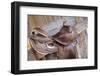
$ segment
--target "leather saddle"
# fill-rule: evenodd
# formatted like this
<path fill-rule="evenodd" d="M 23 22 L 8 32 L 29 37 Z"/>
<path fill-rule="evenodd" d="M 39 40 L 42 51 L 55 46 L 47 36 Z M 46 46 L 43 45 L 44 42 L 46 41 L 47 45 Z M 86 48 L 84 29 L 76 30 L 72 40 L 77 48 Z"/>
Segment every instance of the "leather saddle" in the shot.
<path fill-rule="evenodd" d="M 30 35 L 28 40 L 30 47 L 28 50 L 29 57 L 28 57 L 29 59 L 27 60 L 48 60 L 53 59 L 51 60 L 56 59 L 73 59 L 78 58 L 78 55 L 76 47 L 77 42 L 76 38 L 77 40 L 77 33 L 76 33 L 74 28 L 70 26 L 63 26 L 61 30 L 55 35 L 51 37 L 49 37 L 47 33 L 43 30 L 39 28 L 34 28 L 31 35 Z"/>

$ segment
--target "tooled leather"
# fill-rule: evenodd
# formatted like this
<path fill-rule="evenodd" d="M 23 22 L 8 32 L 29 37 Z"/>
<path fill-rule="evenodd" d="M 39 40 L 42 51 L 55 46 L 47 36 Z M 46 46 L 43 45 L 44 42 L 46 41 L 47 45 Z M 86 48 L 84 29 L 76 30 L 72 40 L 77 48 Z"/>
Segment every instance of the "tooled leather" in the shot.
<path fill-rule="evenodd" d="M 32 59 L 35 60 L 33 59 L 38 60 L 42 60 L 57 59 L 74 59 L 78 57 L 77 48 L 76 50 L 76 45 L 77 41 L 76 43 L 77 34 L 73 28 L 71 32 L 63 30 L 65 27 L 63 27 L 55 36 L 49 38 L 50 37 L 46 36 L 47 37 L 50 39 L 47 40 L 51 39 L 50 40 L 54 42 L 52 43 L 55 43 L 57 48 L 55 52 L 55 48 L 54 50 L 53 48 L 51 53 L 47 51 L 44 50 L 46 50 L 46 49 L 39 49 L 39 47 L 40 46 L 36 44 L 34 38 L 32 39 L 31 40 L 32 36 L 29 38 L 31 41 L 32 48 L 31 46 L 32 49 L 33 47 L 33 51 L 31 48 L 31 52 L 32 50 L 33 52 L 35 56 L 32 57 L 36 57 Z M 38 46 L 37 49 L 35 46 L 37 45 Z M 43 50 L 41 51 L 39 50 Z M 45 51 L 44 53 L 43 51 L 44 51 Z"/>

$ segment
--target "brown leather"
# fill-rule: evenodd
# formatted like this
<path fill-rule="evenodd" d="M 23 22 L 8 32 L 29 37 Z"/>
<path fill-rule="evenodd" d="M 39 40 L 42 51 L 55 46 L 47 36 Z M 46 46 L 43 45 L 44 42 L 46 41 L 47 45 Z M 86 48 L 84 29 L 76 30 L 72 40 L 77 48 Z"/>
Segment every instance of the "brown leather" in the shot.
<path fill-rule="evenodd" d="M 46 32 L 42 30 L 42 31 L 40 34 L 38 31 L 40 30 L 36 31 L 41 35 L 40 36 L 38 35 L 34 35 L 34 32 L 29 38 L 30 42 L 32 46 L 31 49 L 32 47 L 31 52 L 32 50 L 35 56 L 32 57 L 36 57 L 32 59 L 35 60 L 43 60 L 58 59 L 74 59 L 78 57 L 78 55 L 76 47 L 76 43 L 77 33 L 76 33 L 74 28 L 69 26 L 64 26 L 56 35 L 52 37 L 48 37 L 47 34 L 43 33 Z M 31 60 L 30 58 L 29 60 Z"/>
<path fill-rule="evenodd" d="M 60 59 L 71 59 L 79 57 L 78 56 L 77 50 L 76 47 L 77 40 L 76 42 L 77 34 L 74 28 L 69 26 L 64 26 L 60 31 L 59 33 L 54 36 L 53 36 L 55 40 L 59 43 L 59 49 L 57 53 L 57 55 L 59 58 Z M 71 29 L 71 30 L 70 31 L 70 29 Z"/>
<path fill-rule="evenodd" d="M 60 45 L 59 48 L 58 53 L 57 51 L 57 55 L 58 59 L 73 59 L 77 58 L 78 55 L 77 54 L 76 46 L 69 45 L 67 46 Z"/>
<path fill-rule="evenodd" d="M 74 42 L 76 40 L 77 36 L 77 34 L 73 27 L 68 26 L 70 27 L 66 26 L 65 26 L 59 31 L 61 32 L 59 32 L 54 36 L 53 36 L 56 41 L 63 45 L 69 45 L 69 44 Z M 73 30 L 68 30 L 71 29 Z"/>

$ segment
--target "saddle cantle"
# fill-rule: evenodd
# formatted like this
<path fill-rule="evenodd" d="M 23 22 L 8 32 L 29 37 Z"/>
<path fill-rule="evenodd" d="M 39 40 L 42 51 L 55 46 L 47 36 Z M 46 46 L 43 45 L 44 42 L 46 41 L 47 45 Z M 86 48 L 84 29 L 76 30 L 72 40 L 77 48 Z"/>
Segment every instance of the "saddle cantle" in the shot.
<path fill-rule="evenodd" d="M 77 40 L 76 42 L 77 36 L 77 34 L 74 28 L 70 26 L 63 26 L 61 30 L 55 35 L 53 37 L 56 42 L 60 45 L 59 48 L 60 48 L 57 54 L 58 54 L 58 57 L 64 59 L 68 59 L 77 58 L 78 56 L 77 49 L 76 48 Z"/>
<path fill-rule="evenodd" d="M 63 45 L 69 45 L 69 44 L 74 42 L 75 40 L 76 42 L 77 34 L 73 27 L 67 26 L 63 26 L 61 30 L 55 35 L 53 37 L 56 41 Z"/>

